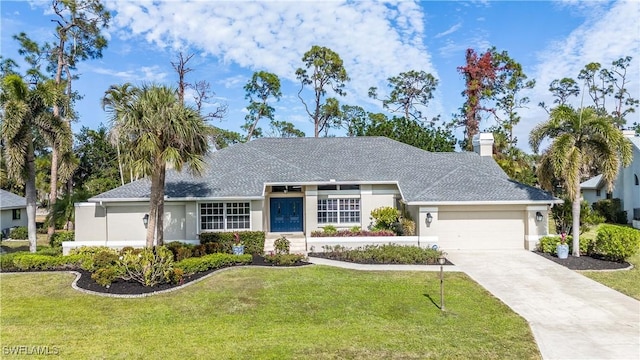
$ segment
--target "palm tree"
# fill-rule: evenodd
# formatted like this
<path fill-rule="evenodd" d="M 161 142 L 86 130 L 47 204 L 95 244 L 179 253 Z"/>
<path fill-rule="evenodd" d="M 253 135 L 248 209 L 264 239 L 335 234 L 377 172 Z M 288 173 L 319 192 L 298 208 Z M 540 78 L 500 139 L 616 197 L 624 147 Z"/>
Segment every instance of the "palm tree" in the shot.
<path fill-rule="evenodd" d="M 40 136 L 51 146 L 58 149 L 62 154 L 70 153 L 71 143 L 67 140 L 72 138 L 69 128 L 57 117 L 53 116 L 52 106 L 61 99 L 62 90 L 52 81 L 42 82 L 30 88 L 19 75 L 11 74 L 3 79 L 0 100 L 4 112 L 2 122 L 2 132 L 8 176 L 24 186 L 27 204 L 28 233 L 30 252 L 36 252 L 36 226 L 35 222 L 36 202 L 36 185 L 34 141 L 36 135 Z M 68 177 L 72 171 L 67 167 L 63 167 L 61 174 Z M 61 165 L 69 165 L 66 161 Z"/>
<path fill-rule="evenodd" d="M 538 173 L 538 177 L 543 187 L 549 189 L 553 179 L 550 174 L 563 181 L 567 194 L 572 201 L 573 224 L 572 228 L 573 242 L 573 256 L 579 256 L 580 208 L 581 197 L 580 188 L 582 169 L 593 167 L 601 172 L 610 192 L 621 165 L 628 166 L 632 157 L 632 145 L 608 118 L 601 116 L 592 108 L 574 109 L 567 105 L 561 105 L 552 110 L 548 120 L 538 125 L 531 131 L 529 140 L 531 148 L 537 153 L 541 142 L 546 139 L 550 140 L 551 144 L 543 156 Z"/>
<path fill-rule="evenodd" d="M 179 172 L 186 163 L 193 173 L 200 173 L 204 167 L 203 155 L 208 151 L 209 145 L 207 141 L 210 132 L 210 128 L 196 110 L 182 105 L 179 100 L 175 89 L 158 85 L 147 85 L 135 90 L 130 102 L 117 107 L 112 128 L 117 128 L 121 136 L 127 140 L 127 148 L 133 160 L 132 166 L 136 172 L 151 176 L 151 185 L 149 219 L 146 237 L 146 247 L 153 247 L 155 238 L 157 245 L 163 245 L 163 222 L 166 167 L 168 163 Z"/>
<path fill-rule="evenodd" d="M 120 123 L 116 118 L 118 115 L 118 109 L 128 106 L 132 100 L 134 95 L 137 90 L 132 84 L 127 82 L 121 85 L 111 85 L 101 100 L 102 109 L 111 115 L 111 123 L 115 125 L 111 128 L 110 139 L 112 144 L 116 145 L 117 154 L 121 185 L 124 185 L 123 161 L 121 151 L 121 145 L 123 141 L 122 137 L 120 135 Z"/>

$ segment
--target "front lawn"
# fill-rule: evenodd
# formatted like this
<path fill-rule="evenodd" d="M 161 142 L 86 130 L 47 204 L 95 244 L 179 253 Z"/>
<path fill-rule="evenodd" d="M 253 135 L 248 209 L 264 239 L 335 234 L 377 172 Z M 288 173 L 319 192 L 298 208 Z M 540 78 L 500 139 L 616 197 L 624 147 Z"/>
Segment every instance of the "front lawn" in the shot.
<path fill-rule="evenodd" d="M 588 271 L 580 272 L 584 275 L 609 287 L 621 292 L 634 298 L 640 301 L 640 251 L 633 256 L 627 259 L 625 259 L 635 267 L 631 270 L 611 271 Z"/>
<path fill-rule="evenodd" d="M 69 287 L 74 277 L 68 273 L 0 274 L 0 335 L 3 347 L 24 345 L 57 347 L 61 358 L 89 359 L 94 358 L 263 358 L 276 359 L 299 358 L 337 359 L 348 358 L 386 359 L 465 358 L 490 359 L 513 358 L 522 359 L 541 358 L 526 320 L 524 320 L 462 273 L 445 273 L 446 311 L 444 315 L 435 304 L 439 302 L 439 273 L 407 272 L 363 272 L 319 266 L 285 269 L 237 268 L 217 273 L 204 281 L 172 293 L 137 299 L 116 299 L 83 294 Z"/>

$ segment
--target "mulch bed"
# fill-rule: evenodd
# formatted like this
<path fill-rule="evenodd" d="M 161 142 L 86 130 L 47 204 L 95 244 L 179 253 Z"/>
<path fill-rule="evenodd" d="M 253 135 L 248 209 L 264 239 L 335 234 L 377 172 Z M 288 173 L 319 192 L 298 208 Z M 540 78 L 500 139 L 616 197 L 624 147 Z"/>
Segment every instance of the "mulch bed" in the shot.
<path fill-rule="evenodd" d="M 214 269 L 184 277 L 182 284 L 163 284 L 151 287 L 147 287 L 135 281 L 126 281 L 119 279 L 115 281 L 107 288 L 96 283 L 91 277 L 91 272 L 80 269 L 75 271 L 81 274 L 80 278 L 76 282 L 77 287 L 87 290 L 106 294 L 129 295 L 138 295 L 151 293 L 175 288 L 194 281 L 223 268 L 218 269 Z M 252 263 L 245 266 L 264 266 L 277 267 L 277 265 L 265 261 L 264 257 L 257 255 L 253 255 Z M 289 266 L 302 266 L 311 264 L 307 262 L 301 261 Z"/>
<path fill-rule="evenodd" d="M 631 265 L 627 262 L 618 262 L 601 259 L 595 257 L 587 256 L 576 257 L 569 255 L 568 259 L 560 259 L 556 256 L 551 254 L 539 252 L 534 252 L 537 254 L 568 268 L 572 270 L 616 270 L 628 268 Z"/>

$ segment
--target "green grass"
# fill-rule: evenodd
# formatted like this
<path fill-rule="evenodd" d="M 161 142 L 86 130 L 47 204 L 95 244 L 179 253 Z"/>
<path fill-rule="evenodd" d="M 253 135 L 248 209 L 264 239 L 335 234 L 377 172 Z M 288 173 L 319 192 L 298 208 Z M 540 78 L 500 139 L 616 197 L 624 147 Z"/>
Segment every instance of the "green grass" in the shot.
<path fill-rule="evenodd" d="M 199 283 L 172 293 L 137 299 L 122 299 L 91 296 L 71 289 L 72 274 L 63 273 L 0 274 L 0 335 L 2 346 L 21 345 L 58 347 L 62 359 L 108 358 L 113 359 L 183 358 L 296 359 L 435 359 L 449 358 L 470 359 L 539 359 L 540 355 L 528 325 L 524 320 L 462 273 L 446 273 L 445 278 L 445 297 L 447 312 L 443 314 L 436 305 L 439 300 L 439 273 L 400 272 L 363 272 L 319 266 L 290 269 L 238 268 L 218 273 Z"/>
<path fill-rule="evenodd" d="M 626 260 L 635 266 L 630 270 L 626 270 L 606 272 L 600 271 L 583 271 L 582 274 L 611 288 L 623 293 L 640 301 L 640 252 Z"/>
<path fill-rule="evenodd" d="M 3 241 L 0 243 L 3 250 L 8 253 L 14 252 L 25 251 L 29 251 L 29 240 L 11 240 L 9 241 Z M 37 234 L 37 248 L 44 247 L 50 247 L 47 238 L 47 234 Z"/>

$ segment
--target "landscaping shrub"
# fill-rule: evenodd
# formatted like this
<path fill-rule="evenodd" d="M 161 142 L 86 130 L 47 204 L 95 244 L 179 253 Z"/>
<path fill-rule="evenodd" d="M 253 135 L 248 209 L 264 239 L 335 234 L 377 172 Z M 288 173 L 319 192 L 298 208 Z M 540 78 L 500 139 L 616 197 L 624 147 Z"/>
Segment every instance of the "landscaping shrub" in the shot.
<path fill-rule="evenodd" d="M 329 234 L 326 236 L 332 236 L 338 232 L 337 228 L 333 225 L 326 225 L 322 227 L 324 233 Z"/>
<path fill-rule="evenodd" d="M 37 249 L 36 253 L 42 255 L 57 256 L 61 256 L 62 254 L 62 248 L 60 247 L 53 248 L 51 247 L 37 247 Z"/>
<path fill-rule="evenodd" d="M 172 252 L 174 257 L 174 261 L 180 261 L 184 259 L 189 258 L 193 256 L 193 250 L 194 246 L 180 242 L 175 241 L 166 245 L 168 249 Z"/>
<path fill-rule="evenodd" d="M 252 261 L 252 256 L 248 254 L 240 255 L 236 255 L 221 253 L 216 253 L 197 258 L 195 257 L 185 259 L 179 262 L 175 263 L 174 267 L 181 269 L 186 274 L 193 274 L 193 273 L 206 271 L 211 269 L 215 269 L 238 264 L 250 264 Z"/>
<path fill-rule="evenodd" d="M 290 248 L 290 241 L 283 236 L 284 237 L 279 238 L 274 241 L 274 249 L 276 254 L 289 254 Z"/>
<path fill-rule="evenodd" d="M 437 263 L 437 259 L 443 254 L 441 251 L 429 248 L 424 248 L 416 246 L 405 246 L 393 244 L 385 245 L 369 245 L 351 250 L 339 245 L 333 247 L 327 246 L 323 247 L 326 257 L 337 260 L 348 261 L 363 263 L 409 264 L 433 264 Z"/>
<path fill-rule="evenodd" d="M 95 271 L 90 277 L 97 283 L 102 286 L 108 287 L 114 281 L 122 275 L 121 269 L 116 266 L 107 266 L 109 267 L 100 268 Z"/>
<path fill-rule="evenodd" d="M 24 240 L 28 239 L 28 231 L 27 227 L 22 226 L 24 227 L 17 227 L 11 230 L 9 236 L 9 238 L 16 240 Z"/>
<path fill-rule="evenodd" d="M 350 228 L 349 231 L 352 232 L 356 233 L 361 231 L 362 230 L 360 226 L 354 226 Z"/>
<path fill-rule="evenodd" d="M 556 233 L 566 232 L 568 234 L 572 233 L 573 216 L 572 213 L 572 199 L 565 198 L 563 204 L 557 204 L 552 208 L 551 213 L 552 216 L 556 225 Z M 580 220 L 580 233 L 588 231 L 590 227 L 601 223 L 605 221 L 605 218 L 593 210 L 586 201 L 581 201 Z"/>
<path fill-rule="evenodd" d="M 13 271 L 17 270 L 14 265 L 13 262 L 14 257 L 21 253 L 11 253 L 7 254 L 4 254 L 0 256 L 0 271 Z"/>
<path fill-rule="evenodd" d="M 621 261 L 637 253 L 640 248 L 640 231 L 629 227 L 612 225 L 602 225 L 598 230 L 594 245 L 594 252 L 601 256 L 614 261 Z"/>
<path fill-rule="evenodd" d="M 51 247 L 62 247 L 62 242 L 65 241 L 74 241 L 75 235 L 74 231 L 57 231 L 52 235 L 49 243 Z"/>
<path fill-rule="evenodd" d="M 402 229 L 402 235 L 407 236 L 414 236 L 416 233 L 416 225 L 414 221 L 408 218 L 404 217 L 400 220 L 400 222 Z"/>
<path fill-rule="evenodd" d="M 373 231 L 363 230 L 354 231 L 350 230 L 341 230 L 332 233 L 328 233 L 325 231 L 312 231 L 311 237 L 363 237 L 392 236 L 396 236 L 395 232 L 388 230 L 377 230 Z"/>
<path fill-rule="evenodd" d="M 374 222 L 372 226 L 372 230 L 394 230 L 394 224 L 398 223 L 400 215 L 400 211 L 392 207 L 381 207 L 375 209 L 371 211 L 371 218 Z"/>
<path fill-rule="evenodd" d="M 245 245 L 245 253 L 252 254 L 264 254 L 265 233 L 261 231 L 242 231 L 238 232 L 207 232 L 199 234 L 200 244 L 217 243 L 220 252 L 228 253 L 232 253 L 232 246 L 235 241 L 234 234 L 238 234 L 242 243 Z"/>
<path fill-rule="evenodd" d="M 152 249 L 146 248 L 136 254 L 136 251 L 129 251 L 120 256 L 119 260 L 117 265 L 122 268 L 123 272 L 122 278 L 125 280 L 134 280 L 145 286 L 153 286 L 164 283 L 170 283 L 174 277 L 173 272 L 173 253 L 163 245 Z"/>
<path fill-rule="evenodd" d="M 80 265 L 81 268 L 87 271 L 93 272 L 100 268 L 115 264 L 118 259 L 118 251 L 115 250 L 108 247 L 102 246 L 90 247 L 85 246 L 73 249 L 70 251 L 70 255 L 82 255 L 82 261 Z"/>
<path fill-rule="evenodd" d="M 85 255 L 55 256 L 27 253 L 17 253 L 13 256 L 5 259 L 6 254 L 1 257 L 3 261 L 3 270 L 18 270 L 22 271 L 33 270 L 69 270 L 78 269 L 80 265 L 85 259 Z"/>
<path fill-rule="evenodd" d="M 540 239 L 538 246 L 538 251 L 554 255 L 557 255 L 557 245 L 560 244 L 560 236 L 545 236 Z M 591 255 L 593 252 L 593 240 L 589 238 L 584 237 L 580 237 L 579 241 L 580 251 L 580 255 Z M 573 239 L 571 235 L 566 235 L 566 244 L 569 245 L 569 253 L 572 253 L 573 249 Z"/>
<path fill-rule="evenodd" d="M 193 257 L 199 257 L 207 255 L 207 246 L 203 244 L 201 244 L 193 247 L 191 251 Z"/>
<path fill-rule="evenodd" d="M 614 199 L 606 199 L 600 200 L 596 202 L 592 205 L 593 210 L 595 211 L 605 218 L 605 222 L 609 223 L 618 224 L 627 224 L 627 212 L 622 209 L 621 201 L 618 197 Z"/>
<path fill-rule="evenodd" d="M 265 261 L 272 264 L 280 266 L 290 266 L 305 259 L 305 256 L 301 254 L 277 253 L 275 254 L 269 254 L 264 257 Z"/>

